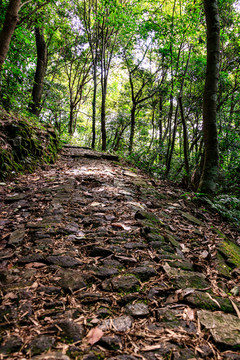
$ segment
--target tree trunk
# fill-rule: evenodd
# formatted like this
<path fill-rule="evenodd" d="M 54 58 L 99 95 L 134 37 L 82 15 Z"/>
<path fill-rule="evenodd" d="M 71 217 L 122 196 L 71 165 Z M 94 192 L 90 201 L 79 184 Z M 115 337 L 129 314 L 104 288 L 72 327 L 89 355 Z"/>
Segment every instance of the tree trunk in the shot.
<path fill-rule="evenodd" d="M 97 87 L 97 55 L 96 55 L 94 60 L 93 61 L 93 83 L 94 81 L 93 91 L 92 110 L 92 142 L 91 146 L 93 150 L 95 148 L 96 134 L 96 105 Z"/>
<path fill-rule="evenodd" d="M 70 103 L 70 115 L 68 127 L 68 132 L 70 136 L 72 136 L 74 132 L 75 129 L 73 128 L 75 128 L 74 123 L 74 104 Z"/>
<path fill-rule="evenodd" d="M 207 65 L 205 81 L 205 86 L 203 98 L 203 129 L 205 150 L 204 159 L 204 165 L 199 188 L 201 192 L 210 194 L 215 192 L 216 188 L 216 181 L 218 173 L 218 162 L 219 154 L 218 149 L 217 128 L 216 119 L 217 97 L 219 70 L 220 40 L 220 29 L 218 9 L 218 0 L 204 0 L 204 5 L 207 29 Z"/>
<path fill-rule="evenodd" d="M 188 137 L 186 120 L 185 120 L 181 96 L 180 95 L 178 99 L 179 103 L 180 111 L 182 124 L 183 130 L 183 136 L 184 146 L 183 144 L 184 150 L 184 160 L 186 175 L 186 184 L 188 187 L 189 179 L 189 168 L 188 149 Z"/>
<path fill-rule="evenodd" d="M 136 106 L 133 104 L 131 111 L 131 115 L 130 134 L 129 147 L 128 151 L 129 149 L 129 154 L 133 153 L 132 152 L 133 146 L 133 142 L 135 131 L 135 118 Z"/>
<path fill-rule="evenodd" d="M 9 49 L 11 39 L 18 21 L 18 13 L 20 8 L 21 0 L 10 0 L 8 6 L 4 22 L 3 27 L 0 34 L 0 71 L 7 55 L 7 53 Z"/>
<path fill-rule="evenodd" d="M 160 93 L 159 104 L 159 119 L 158 123 L 159 133 L 159 144 L 161 148 L 162 145 L 163 129 L 162 121 L 162 117 L 163 103 L 163 97 Z"/>
<path fill-rule="evenodd" d="M 37 65 L 35 74 L 34 83 L 32 94 L 32 101 L 29 107 L 30 112 L 35 115 L 38 116 L 40 115 L 41 107 L 41 99 L 43 88 L 44 79 L 47 67 L 47 46 L 44 37 L 43 28 L 41 28 L 35 27 L 35 35 L 37 51 Z"/>
<path fill-rule="evenodd" d="M 165 174 L 167 177 L 169 173 L 171 168 L 171 163 L 174 150 L 176 136 L 177 128 L 178 110 L 178 103 L 175 110 L 174 124 L 172 138 L 172 140 L 170 144 L 169 154 L 167 160 L 166 166 L 166 170 Z"/>
<path fill-rule="evenodd" d="M 102 86 L 102 95 L 101 112 L 101 126 L 102 144 L 102 150 L 105 151 L 106 149 L 106 103 L 107 85 L 107 80 L 103 79 Z"/>
<path fill-rule="evenodd" d="M 173 96 L 171 92 L 170 97 L 170 106 L 169 111 L 167 124 L 167 128 L 165 132 L 165 135 L 162 140 L 163 142 L 165 139 L 168 133 L 168 145 L 166 157 L 166 168 L 169 160 L 169 156 L 171 145 L 171 127 L 172 123 L 173 109 Z"/>

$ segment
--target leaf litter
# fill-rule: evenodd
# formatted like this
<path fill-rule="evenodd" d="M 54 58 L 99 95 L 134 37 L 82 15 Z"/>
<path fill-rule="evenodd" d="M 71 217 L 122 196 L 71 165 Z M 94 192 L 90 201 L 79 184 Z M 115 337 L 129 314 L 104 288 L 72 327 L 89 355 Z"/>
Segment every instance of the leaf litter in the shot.
<path fill-rule="evenodd" d="M 239 230 L 226 223 L 216 214 L 202 212 L 194 202 L 180 198 L 181 189 L 176 190 L 166 181 L 153 182 L 143 173 L 138 170 L 134 174 L 105 159 L 73 158 L 69 155 L 45 171 L 41 170 L 33 174 L 23 176 L 6 184 L 0 199 L 2 206 L 1 220 L 6 221 L 2 231 L 0 280 L 2 284 L 0 314 L 2 330 L 1 356 L 13 359 L 29 358 L 40 353 L 44 354 L 48 351 L 41 339 L 41 334 L 55 341 L 50 351 L 63 353 L 70 358 L 81 359 L 93 351 L 105 358 L 127 354 L 138 359 L 149 359 L 149 353 L 157 359 L 184 357 L 195 359 L 232 359 L 236 348 L 215 340 L 210 331 L 204 328 L 197 315 L 197 304 L 187 305 L 183 299 L 194 292 L 194 288 L 203 293 L 223 312 L 221 304 L 213 295 L 229 300 L 233 307 L 232 316 L 239 319 L 239 296 L 231 294 L 231 290 L 239 286 L 240 278 L 237 268 L 224 257 L 222 265 L 218 261 L 218 244 L 222 239 L 213 227 L 233 240 L 239 238 Z M 13 232 L 24 226 L 27 230 L 23 243 L 14 247 L 7 242 Z M 149 315 L 127 315 L 127 305 L 140 303 L 148 305 Z M 209 285 L 201 288 L 193 281 L 192 288 L 185 284 L 189 279 L 188 274 L 202 273 Z M 151 266 L 158 273 L 143 281 L 134 269 L 140 265 L 146 274 Z M 138 179 L 154 186 L 154 191 L 146 197 L 144 189 L 134 183 Z M 8 195 L 25 194 L 24 206 L 19 202 L 4 202 Z M 147 213 L 146 218 L 139 221 L 135 220 L 136 204 Z M 48 263 L 45 259 L 53 255 L 60 257 L 61 265 Z M 70 272 L 68 290 L 62 282 L 62 272 Z M 121 287 L 112 287 L 112 281 L 116 276 L 112 269 L 118 270 L 117 278 L 121 280 Z M 98 327 L 105 320 L 109 320 L 110 327 L 104 331 Z M 125 332 L 120 331 L 127 316 L 131 319 Z M 192 264 L 193 270 L 184 270 L 186 260 Z M 75 331 L 82 331 L 79 341 L 74 341 Z M 22 265 L 17 260 L 23 256 L 30 261 Z M 169 277 L 164 268 L 168 264 L 166 270 L 173 269 L 174 277 Z M 36 349 L 30 345 L 38 336 L 39 342 Z M 13 346 L 14 335 L 19 338 L 19 346 Z M 162 200 L 156 199 L 156 193 L 167 195 Z M 41 260 L 31 261 L 31 256 L 42 256 Z M 167 242 L 169 231 L 175 242 Z M 132 286 L 129 282 L 134 276 L 138 280 Z M 151 219 L 151 215 L 157 216 L 163 223 Z M 230 272 L 221 272 L 221 265 Z M 165 308 L 167 313 L 158 316 Z M 182 212 L 192 215 L 182 216 Z M 77 266 L 75 259 L 81 260 Z M 142 243 L 148 247 L 142 249 Z M 194 224 L 194 217 L 199 220 Z M 96 276 L 101 271 L 101 278 Z"/>

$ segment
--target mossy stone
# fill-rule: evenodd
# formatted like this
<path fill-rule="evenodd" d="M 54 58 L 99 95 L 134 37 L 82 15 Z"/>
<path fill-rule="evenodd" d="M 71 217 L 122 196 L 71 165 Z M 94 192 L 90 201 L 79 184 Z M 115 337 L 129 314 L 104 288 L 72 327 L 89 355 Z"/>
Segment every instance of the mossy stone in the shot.
<path fill-rule="evenodd" d="M 146 211 L 140 210 L 136 212 L 135 217 L 137 219 L 143 220 L 147 220 L 151 223 L 159 223 L 160 219 L 159 221 L 159 218 L 154 214 Z"/>
<path fill-rule="evenodd" d="M 234 267 L 240 267 L 240 247 L 232 241 L 229 239 L 226 238 L 220 242 L 218 246 L 218 250 L 224 258 L 226 258 L 227 263 L 228 263 Z"/>
<path fill-rule="evenodd" d="M 235 311 L 229 299 L 225 298 L 223 298 L 203 292 L 198 291 L 194 291 L 194 292 L 185 297 L 184 300 L 185 301 L 189 304 L 198 308 L 215 311 L 214 310 L 218 311 L 221 310 L 228 313 L 235 313 Z"/>
<path fill-rule="evenodd" d="M 240 349 L 240 321 L 237 317 L 230 314 L 225 314 L 221 312 L 213 312 L 206 310 L 199 310 L 198 313 L 198 317 L 200 322 L 205 328 L 209 330 L 215 342 L 222 345 L 226 351 L 227 348 Z"/>
<path fill-rule="evenodd" d="M 171 243 L 173 247 L 180 249 L 181 249 L 181 248 L 180 244 L 172 234 L 168 233 L 165 235 L 165 239 L 166 239 Z"/>
<path fill-rule="evenodd" d="M 217 259 L 216 268 L 219 274 L 225 276 L 223 277 L 231 278 L 231 274 L 230 274 L 232 270 L 226 263 L 224 259 L 220 253 L 218 251 L 217 255 Z"/>
<path fill-rule="evenodd" d="M 203 274 L 196 272 L 191 271 L 187 271 L 175 268 L 170 267 L 168 263 L 166 263 L 163 267 L 173 285 L 174 286 L 179 289 L 184 289 L 189 288 L 200 289 L 208 287 L 210 285 L 205 278 Z"/>

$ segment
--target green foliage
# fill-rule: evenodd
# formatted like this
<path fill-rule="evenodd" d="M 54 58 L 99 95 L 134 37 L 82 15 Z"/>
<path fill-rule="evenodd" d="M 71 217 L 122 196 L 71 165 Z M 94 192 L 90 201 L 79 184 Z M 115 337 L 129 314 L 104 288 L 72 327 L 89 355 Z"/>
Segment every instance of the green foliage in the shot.
<path fill-rule="evenodd" d="M 208 203 L 211 207 L 212 209 L 216 211 L 220 214 L 225 218 L 232 222 L 237 226 L 239 226 L 240 224 L 240 202 L 239 198 L 233 197 L 235 196 L 221 194 L 221 195 L 216 196 L 214 199 L 210 199 L 206 197 L 204 197 L 204 201 Z"/>
<path fill-rule="evenodd" d="M 123 2 L 118 0 L 51 1 L 43 6 L 44 0 L 36 2 L 25 2 L 20 11 L 20 21 L 14 33 L 0 79 L 0 103 L 6 110 L 19 111 L 29 117 L 27 112 L 33 86 L 37 59 L 34 31 L 35 26 L 43 27 L 48 50 L 48 66 L 44 82 L 40 119 L 43 133 L 45 124 L 51 124 L 57 129 L 65 143 L 79 144 L 83 146 L 91 146 L 92 131 L 93 61 L 92 54 L 96 53 L 97 65 L 96 136 L 96 148 L 101 148 L 101 74 L 103 70 L 101 66 L 101 44 L 105 38 L 107 49 L 113 49 L 108 78 L 106 108 L 107 147 L 109 151 L 117 151 L 139 167 L 158 177 L 165 177 L 183 184 L 186 177 L 186 171 L 184 165 L 183 128 L 179 109 L 178 98 L 181 94 L 184 116 L 187 129 L 189 166 L 193 181 L 193 188 L 196 189 L 201 175 L 204 147 L 202 139 L 202 101 L 206 63 L 206 36 L 205 21 L 202 0 L 164 1 L 160 3 L 156 0 Z M 240 191 L 239 175 L 240 169 L 240 124 L 239 31 L 240 15 L 233 0 L 220 0 L 219 4 L 221 25 L 221 66 L 219 79 L 218 106 L 217 118 L 219 135 L 220 163 L 220 170 L 218 192 L 239 199 Z M 5 173 L 15 169 L 21 170 L 25 167 L 23 159 L 28 159 L 28 148 L 32 148 L 37 153 L 42 154 L 38 140 L 25 140 L 22 145 L 22 156 L 13 155 L 12 144 L 6 146 L 6 138 L 1 138 L 1 156 L 8 159 L 5 165 Z M 217 200 L 214 206 L 217 210 L 237 219 L 239 209 Z M 133 94 L 136 102 L 134 139 L 132 153 L 128 155 Z M 68 136 L 71 100 L 75 104 L 74 113 L 75 131 L 72 136 Z M 4 0 L 0 2 L 0 30 L 4 20 L 4 16 L 8 2 Z M 32 132 L 23 127 L 20 133 L 12 132 L 14 137 L 25 135 L 32 136 Z M 87 81 L 79 81 L 88 72 Z M 84 6 L 88 15 L 84 19 Z M 110 52 L 108 52 L 105 61 L 109 60 Z M 48 152 L 54 151 L 50 144 Z M 185 73 L 188 57 L 189 63 Z M 167 169 L 170 158 L 169 173 Z M 30 125 L 35 122 L 31 118 Z"/>

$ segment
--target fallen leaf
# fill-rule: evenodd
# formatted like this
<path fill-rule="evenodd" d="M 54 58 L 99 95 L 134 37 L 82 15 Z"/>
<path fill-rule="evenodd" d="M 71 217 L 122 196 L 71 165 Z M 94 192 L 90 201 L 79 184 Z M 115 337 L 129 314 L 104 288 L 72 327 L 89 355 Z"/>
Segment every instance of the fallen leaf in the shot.
<path fill-rule="evenodd" d="M 183 318 L 183 320 L 187 320 L 192 321 L 195 319 L 195 314 L 194 310 L 188 307 L 186 308 L 185 308 L 182 316 Z"/>
<path fill-rule="evenodd" d="M 201 258 L 205 259 L 209 256 L 209 252 L 205 250 L 201 252 L 200 255 Z"/>
<path fill-rule="evenodd" d="M 112 223 L 111 225 L 114 227 L 116 227 L 124 229 L 124 230 L 128 231 L 132 230 L 130 229 L 132 228 L 122 223 Z"/>
<path fill-rule="evenodd" d="M 91 329 L 87 335 L 86 337 L 89 344 L 92 345 L 96 343 L 102 338 L 103 334 L 104 334 L 102 330 L 97 327 L 96 327 L 92 329 Z"/>
<path fill-rule="evenodd" d="M 46 264 L 39 262 L 31 262 L 33 263 L 29 263 L 25 265 L 25 268 L 40 268 L 46 266 Z"/>
<path fill-rule="evenodd" d="M 101 206 L 102 204 L 98 202 L 93 202 L 89 205 L 93 207 Z"/>
<path fill-rule="evenodd" d="M 4 296 L 4 300 L 10 299 L 13 300 L 17 298 L 17 295 L 15 293 L 11 292 L 9 293 L 8 293 Z"/>
<path fill-rule="evenodd" d="M 36 281 L 32 284 L 31 288 L 34 289 L 35 289 L 39 286 L 37 281 Z"/>

